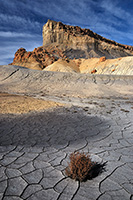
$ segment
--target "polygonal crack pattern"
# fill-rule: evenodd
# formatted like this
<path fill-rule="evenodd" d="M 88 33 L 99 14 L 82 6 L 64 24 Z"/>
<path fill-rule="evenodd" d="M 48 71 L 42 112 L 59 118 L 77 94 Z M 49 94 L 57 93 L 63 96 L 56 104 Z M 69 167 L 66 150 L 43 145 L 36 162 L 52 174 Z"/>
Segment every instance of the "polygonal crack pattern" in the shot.
<path fill-rule="evenodd" d="M 90 108 L 86 106 L 88 100 L 79 98 L 80 106 L 64 107 L 54 110 L 22 115 L 0 115 L 0 121 L 1 125 L 0 130 L 0 199 L 5 200 L 45 200 L 43 199 L 52 200 L 50 199 L 59 200 L 114 200 L 121 199 L 128 200 L 132 199 L 133 191 L 133 180 L 132 176 L 133 164 L 133 136 L 132 132 L 133 128 L 133 124 L 131 120 L 133 119 L 132 112 L 125 112 L 121 109 L 130 110 L 131 105 L 125 101 L 117 100 L 110 101 L 108 100 L 95 99 L 95 106 Z M 93 160 L 101 163 L 107 161 L 106 170 L 98 176 L 91 180 L 81 183 L 72 180 L 65 175 L 64 171 L 68 164 L 70 154 L 75 151 L 84 152 L 90 152 L 91 156 Z M 111 115 L 108 111 L 112 109 Z"/>

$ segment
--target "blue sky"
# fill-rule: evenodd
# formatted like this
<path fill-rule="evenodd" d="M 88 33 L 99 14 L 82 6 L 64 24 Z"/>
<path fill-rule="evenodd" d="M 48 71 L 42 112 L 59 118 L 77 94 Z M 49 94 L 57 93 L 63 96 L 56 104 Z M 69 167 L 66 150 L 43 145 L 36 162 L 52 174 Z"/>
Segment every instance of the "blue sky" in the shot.
<path fill-rule="evenodd" d="M 42 28 L 49 18 L 56 21 L 60 21 L 66 24 L 75 25 L 79 26 L 83 28 L 88 28 L 97 33 L 109 39 L 114 40 L 120 43 L 124 44 L 133 45 L 133 0 L 70 0 L 0 0 L 0 64 L 8 64 L 12 62 L 15 53 L 18 48 L 23 47 L 28 51 L 30 51 L 37 47 L 42 45 Z"/>

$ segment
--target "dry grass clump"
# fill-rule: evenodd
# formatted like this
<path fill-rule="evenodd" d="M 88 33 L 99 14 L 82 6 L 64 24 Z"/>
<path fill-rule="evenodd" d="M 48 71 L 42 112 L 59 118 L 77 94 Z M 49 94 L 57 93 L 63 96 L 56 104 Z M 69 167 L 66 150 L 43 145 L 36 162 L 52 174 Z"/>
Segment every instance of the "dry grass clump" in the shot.
<path fill-rule="evenodd" d="M 70 156 L 70 162 L 68 166 L 65 171 L 66 175 L 71 178 L 75 180 L 81 181 L 79 182 L 85 181 L 92 178 L 92 171 L 93 167 L 97 164 L 96 163 L 91 161 L 90 156 L 84 153 L 80 153 L 79 152 L 75 153 L 72 153 Z"/>

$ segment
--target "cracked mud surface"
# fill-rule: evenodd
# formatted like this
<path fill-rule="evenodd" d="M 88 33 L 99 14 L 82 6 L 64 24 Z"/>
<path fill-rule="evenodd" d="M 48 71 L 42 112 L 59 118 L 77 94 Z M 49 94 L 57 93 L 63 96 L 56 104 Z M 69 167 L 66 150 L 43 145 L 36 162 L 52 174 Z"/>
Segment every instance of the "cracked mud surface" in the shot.
<path fill-rule="evenodd" d="M 79 92 L 72 83 L 67 83 L 72 87 L 71 91 L 67 88 L 62 86 L 62 91 L 64 91 L 64 95 L 61 93 L 56 93 L 58 88 L 52 91 L 49 85 L 48 81 L 44 80 L 44 85 L 41 84 L 41 93 L 36 93 L 36 89 L 32 91 L 32 79 L 30 75 L 31 86 L 25 89 L 26 92 L 30 91 L 30 95 L 47 100 L 52 100 L 56 102 L 68 103 L 61 107 L 53 107 L 46 110 L 44 109 L 38 112 L 35 111 L 24 114 L 0 114 L 0 199 L 5 200 L 59 200 L 121 200 L 119 199 L 129 200 L 133 200 L 133 179 L 132 175 L 133 169 L 133 113 L 132 115 L 133 104 L 131 92 L 131 78 L 122 78 L 122 90 L 117 93 L 115 89 L 119 84 L 120 79 L 110 78 L 109 83 L 107 78 L 103 78 L 99 86 L 102 85 L 101 90 L 97 91 L 97 95 L 93 96 L 93 88 L 94 81 L 89 90 L 86 82 L 82 77 L 81 86 L 84 81 L 84 91 L 90 90 L 89 93 Z M 95 178 L 82 183 L 77 182 L 65 176 L 64 170 L 69 160 L 69 156 L 73 151 L 89 152 L 94 161 L 103 162 L 108 161 L 106 167 L 106 171 Z M 23 71 L 24 76 L 19 76 L 20 84 L 15 87 L 17 76 L 13 73 L 10 78 L 9 71 L 5 72 L 1 79 L 0 91 L 22 94 L 25 94 L 24 89 L 25 86 L 22 77 L 27 77 Z M 43 93 L 43 86 L 47 84 L 48 93 L 46 93 L 46 86 Z M 110 86 L 110 93 L 103 94 Z M 28 81 L 28 77 L 24 82 Z M 39 88 L 39 84 L 36 86 Z"/>

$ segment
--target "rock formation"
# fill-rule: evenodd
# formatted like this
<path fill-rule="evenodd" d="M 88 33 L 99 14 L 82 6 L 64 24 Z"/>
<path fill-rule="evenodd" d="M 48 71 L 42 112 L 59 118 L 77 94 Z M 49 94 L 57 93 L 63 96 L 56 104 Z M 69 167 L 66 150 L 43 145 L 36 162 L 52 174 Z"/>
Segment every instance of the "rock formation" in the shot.
<path fill-rule="evenodd" d="M 95 33 L 88 29 L 81 29 L 80 27 L 76 26 L 64 25 L 63 23 L 50 20 L 48 20 L 48 21 L 43 27 L 43 46 L 45 47 L 51 45 L 51 44 L 56 45 L 58 44 L 61 47 L 66 48 L 64 52 L 67 57 L 74 58 L 80 58 L 99 57 L 106 56 L 106 58 L 115 58 L 120 57 L 129 56 L 133 55 L 133 47 L 131 46 L 123 45 L 114 41 L 110 40 L 107 39 Z"/>
<path fill-rule="evenodd" d="M 18 65 L 34 69 L 42 70 L 42 69 L 56 61 L 56 57 L 49 52 L 45 49 L 42 48 L 44 47 L 37 47 L 39 48 L 35 48 L 32 52 L 28 52 L 23 48 L 18 49 L 16 53 L 15 54 L 15 55 L 12 65 Z"/>
<path fill-rule="evenodd" d="M 65 25 L 62 23 L 49 20 L 43 27 L 43 46 L 36 48 L 32 51 L 28 52 L 23 48 L 18 49 L 15 55 L 12 65 L 16 65 L 25 67 L 33 69 L 42 70 L 46 68 L 45 70 L 64 71 L 64 70 L 69 72 L 72 71 L 80 72 L 85 70 L 80 70 L 85 67 L 81 66 L 82 63 L 81 60 L 86 59 L 88 60 L 83 63 L 93 62 L 92 60 L 90 61 L 89 59 L 94 57 L 99 58 L 96 66 L 92 64 L 91 67 L 89 64 L 91 71 L 86 67 L 85 73 L 99 73 L 98 67 L 98 65 L 101 66 L 100 63 L 104 63 L 107 60 L 111 58 L 127 57 L 128 56 L 133 57 L 133 46 L 123 45 L 111 40 L 109 40 L 95 33 L 88 29 L 82 29 L 77 26 L 73 26 Z M 114 75 L 117 71 L 114 68 Z M 58 62 L 59 59 L 64 60 Z M 113 67 L 110 68 L 113 70 Z M 51 64 L 55 63 L 55 65 Z M 50 67 L 46 67 L 50 65 Z M 130 66 L 129 68 L 131 68 L 131 64 Z M 73 60 L 73 62 L 70 61 Z M 64 67 L 63 65 L 64 62 Z M 57 66 L 58 63 L 58 68 Z"/>

